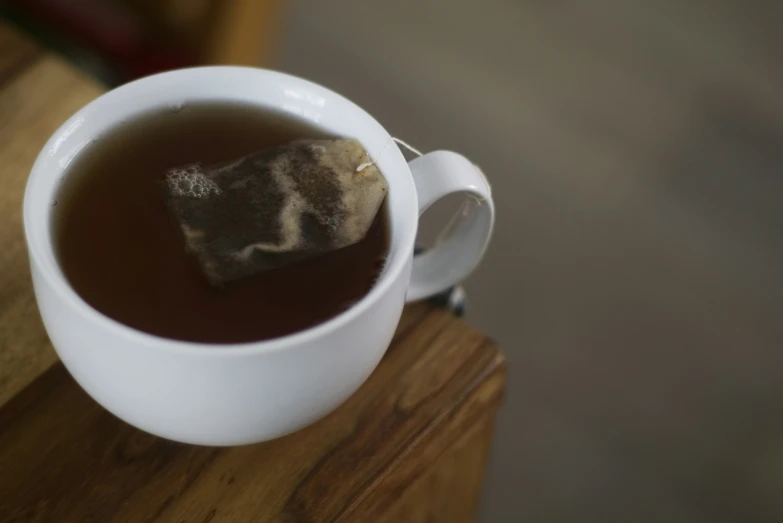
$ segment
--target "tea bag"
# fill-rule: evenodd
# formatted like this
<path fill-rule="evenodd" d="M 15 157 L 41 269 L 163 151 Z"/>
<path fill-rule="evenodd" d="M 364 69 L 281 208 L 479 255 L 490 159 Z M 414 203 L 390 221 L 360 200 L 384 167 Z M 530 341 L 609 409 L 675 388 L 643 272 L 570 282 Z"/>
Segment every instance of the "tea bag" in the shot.
<path fill-rule="evenodd" d="M 203 272 L 211 284 L 218 286 L 268 270 L 277 268 L 354 244 L 362 240 L 373 222 L 388 191 L 387 183 L 361 144 L 353 139 L 300 140 L 264 150 L 224 164 L 205 167 L 197 164 L 173 168 L 166 173 L 164 188 L 167 208 L 182 233 L 187 250 L 196 258 Z"/>

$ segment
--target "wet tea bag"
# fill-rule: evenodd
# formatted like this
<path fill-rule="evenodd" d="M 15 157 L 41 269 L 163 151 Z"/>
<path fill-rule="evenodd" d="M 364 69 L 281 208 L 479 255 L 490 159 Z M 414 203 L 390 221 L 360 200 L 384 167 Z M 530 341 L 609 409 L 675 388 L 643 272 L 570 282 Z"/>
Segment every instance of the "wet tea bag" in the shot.
<path fill-rule="evenodd" d="M 388 190 L 387 183 L 361 144 L 353 139 L 300 140 L 264 150 L 224 164 L 210 166 L 192 165 L 173 168 L 166 173 L 164 188 L 167 207 L 183 236 L 187 249 L 197 260 L 210 283 L 219 286 L 267 270 L 277 268 L 354 244 L 362 240 L 375 219 Z"/>

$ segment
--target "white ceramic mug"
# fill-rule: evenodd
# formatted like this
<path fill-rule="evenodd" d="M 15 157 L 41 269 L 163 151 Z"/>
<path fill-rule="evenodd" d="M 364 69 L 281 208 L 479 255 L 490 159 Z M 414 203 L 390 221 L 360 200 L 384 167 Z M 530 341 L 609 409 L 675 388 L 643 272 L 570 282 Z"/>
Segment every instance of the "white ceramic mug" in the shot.
<path fill-rule="evenodd" d="M 141 79 L 110 91 L 81 109 L 55 132 L 37 158 L 28 181 L 24 203 L 24 222 L 35 292 L 46 330 L 59 356 L 73 377 L 96 401 L 123 420 L 153 434 L 178 441 L 211 445 L 236 445 L 271 439 L 295 431 L 329 413 L 357 390 L 375 368 L 390 343 L 406 301 L 417 300 L 446 289 L 468 275 L 482 257 L 493 229 L 494 211 L 489 186 L 481 172 L 464 157 L 448 151 L 433 152 L 407 163 L 388 133 L 369 114 L 345 98 L 319 85 L 278 72 L 243 67 L 204 67 L 169 72 Z M 293 113 L 333 133 L 358 138 L 388 180 L 391 245 L 386 267 L 373 289 L 352 308 L 313 328 L 273 340 L 229 345 L 211 345 L 171 340 L 140 332 L 108 318 L 84 302 L 69 285 L 60 268 L 53 248 L 52 207 L 68 164 L 80 151 L 119 123 L 146 111 L 170 109 L 201 101 L 236 101 Z M 437 199 L 454 192 L 468 192 L 481 202 L 460 218 L 435 248 L 414 258 L 414 244 L 419 216 Z"/>

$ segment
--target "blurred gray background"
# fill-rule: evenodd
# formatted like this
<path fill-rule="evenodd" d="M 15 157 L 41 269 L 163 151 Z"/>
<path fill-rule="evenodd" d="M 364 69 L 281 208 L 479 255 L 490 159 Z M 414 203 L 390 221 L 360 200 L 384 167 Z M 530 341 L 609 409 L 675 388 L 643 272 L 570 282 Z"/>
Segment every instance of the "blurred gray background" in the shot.
<path fill-rule="evenodd" d="M 375 115 L 392 133 L 425 151 L 444 148 L 461 152 L 483 167 L 492 183 L 498 211 L 496 235 L 484 263 L 466 283 L 469 299 L 468 320 L 501 342 L 509 361 L 509 390 L 500 418 L 482 506 L 483 522 L 783 522 L 783 206 L 783 10 L 779 2 L 639 0 L 562 1 L 460 0 L 299 0 L 289 3 L 275 66 L 339 90 Z M 424 229 L 432 231 L 446 208 L 428 214 Z"/>

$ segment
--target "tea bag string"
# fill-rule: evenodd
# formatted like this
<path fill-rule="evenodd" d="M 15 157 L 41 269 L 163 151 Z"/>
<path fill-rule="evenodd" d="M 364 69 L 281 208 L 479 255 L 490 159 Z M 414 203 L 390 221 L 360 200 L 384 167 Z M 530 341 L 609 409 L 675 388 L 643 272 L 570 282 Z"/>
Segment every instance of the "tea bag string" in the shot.
<path fill-rule="evenodd" d="M 464 201 L 451 217 L 434 241 L 432 247 L 439 245 L 449 238 L 459 222 L 474 212 L 477 207 L 483 205 L 484 201 L 473 194 L 468 193 Z M 424 156 L 420 151 L 404 141 L 395 137 L 391 137 L 390 143 L 381 151 L 379 158 L 385 154 L 390 144 L 395 143 L 407 149 L 419 157 Z M 360 164 L 355 171 L 360 172 L 366 168 L 377 162 L 371 161 Z M 491 193 L 491 187 L 483 171 L 478 165 L 474 164 L 486 182 Z"/>
<path fill-rule="evenodd" d="M 395 137 L 390 137 L 392 143 L 396 143 L 404 147 L 410 151 L 418 156 L 423 156 L 423 154 L 418 150 L 402 140 Z M 376 163 L 377 162 L 371 161 L 360 164 L 357 168 L 355 172 L 360 172 L 364 169 Z M 389 145 L 388 143 L 381 153 L 381 156 L 383 156 L 387 150 Z"/>
<path fill-rule="evenodd" d="M 424 154 L 401 139 L 395 137 L 391 137 L 390 143 L 380 152 L 379 158 L 383 156 L 387 151 L 389 146 L 393 143 L 400 145 L 420 157 Z M 463 205 L 462 212 L 469 212 L 471 204 L 481 206 L 484 202 L 479 198 L 472 194 L 468 194 L 466 204 L 468 205 Z M 360 172 L 370 166 L 376 164 L 375 160 L 360 164 L 355 171 Z M 482 169 L 478 165 L 474 164 L 484 178 L 491 192 L 491 187 Z M 458 218 L 461 213 L 457 212 L 454 218 Z"/>
<path fill-rule="evenodd" d="M 418 156 L 424 156 L 421 152 L 404 141 L 395 137 L 391 137 L 391 140 L 399 145 L 403 146 L 404 147 L 410 151 Z"/>

